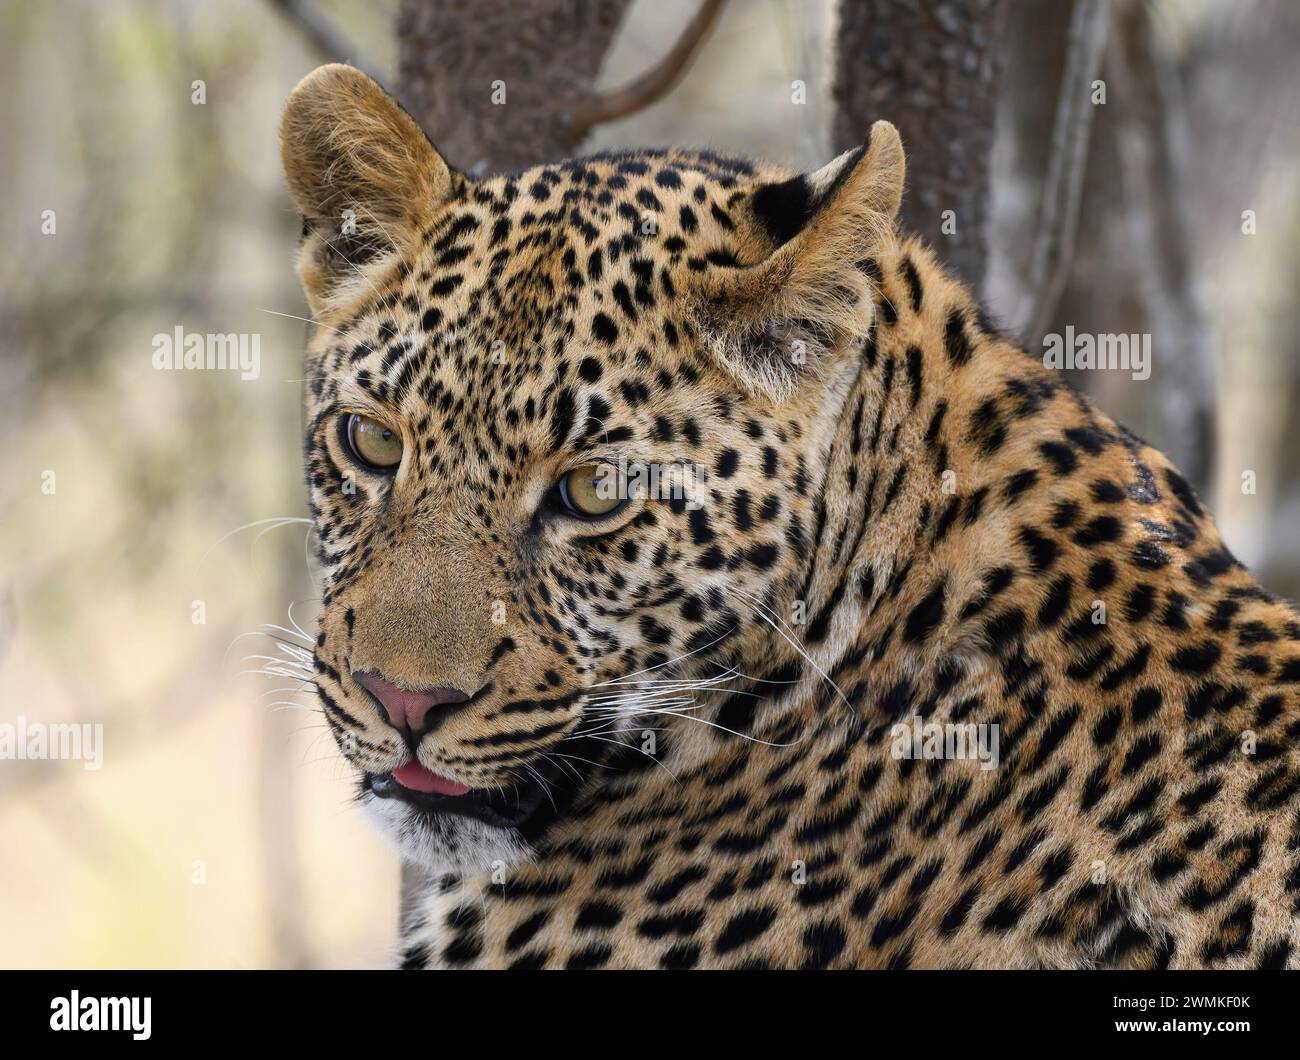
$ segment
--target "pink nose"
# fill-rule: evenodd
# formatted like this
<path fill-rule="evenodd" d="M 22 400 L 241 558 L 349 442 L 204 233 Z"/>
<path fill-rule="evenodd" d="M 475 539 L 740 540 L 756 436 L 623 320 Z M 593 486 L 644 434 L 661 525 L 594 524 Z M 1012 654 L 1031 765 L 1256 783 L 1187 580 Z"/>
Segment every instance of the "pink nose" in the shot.
<path fill-rule="evenodd" d="M 471 697 L 459 689 L 442 687 L 425 690 L 413 690 L 402 688 L 372 671 L 352 673 L 353 678 L 375 697 L 381 704 L 391 725 L 400 730 L 406 730 L 415 735 L 419 735 L 431 728 L 435 721 L 430 716 L 434 708 L 451 704 L 463 704 Z"/>

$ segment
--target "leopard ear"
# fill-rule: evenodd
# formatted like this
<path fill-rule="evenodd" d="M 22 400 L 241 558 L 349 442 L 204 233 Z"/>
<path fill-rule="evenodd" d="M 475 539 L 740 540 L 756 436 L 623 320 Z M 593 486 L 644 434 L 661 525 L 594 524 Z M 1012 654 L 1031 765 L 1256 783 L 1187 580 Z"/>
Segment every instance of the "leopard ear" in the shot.
<path fill-rule="evenodd" d="M 431 211 L 457 193 L 463 179 L 451 170 L 417 124 L 373 79 L 348 65 L 334 64 L 318 67 L 298 84 L 288 99 L 281 122 L 281 156 L 288 185 L 305 225 L 299 272 L 313 312 L 317 316 L 368 287 L 358 268 L 363 262 L 408 249 Z"/>
<path fill-rule="evenodd" d="M 720 362 L 750 390 L 782 401 L 796 389 L 805 368 L 814 369 L 854 337 L 865 335 L 871 325 L 874 303 L 868 269 L 861 267 L 875 255 L 891 230 L 901 202 L 904 176 L 904 153 L 894 125 L 881 120 L 873 125 L 867 143 L 843 154 L 818 171 L 756 188 L 742 210 L 739 228 L 742 256 L 754 264 L 709 269 L 699 303 L 701 329 Z"/>

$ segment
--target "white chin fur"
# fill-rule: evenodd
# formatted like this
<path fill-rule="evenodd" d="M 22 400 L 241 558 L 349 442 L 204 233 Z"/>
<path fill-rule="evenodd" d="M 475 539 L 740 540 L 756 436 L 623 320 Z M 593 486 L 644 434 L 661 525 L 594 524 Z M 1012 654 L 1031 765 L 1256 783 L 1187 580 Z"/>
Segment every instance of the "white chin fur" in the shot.
<path fill-rule="evenodd" d="M 529 853 L 528 845 L 513 829 L 496 826 L 468 817 L 449 814 L 431 818 L 398 799 L 382 799 L 368 793 L 363 800 L 363 813 L 397 849 L 404 860 L 420 865 L 433 874 L 485 872 L 512 865 L 526 858 Z"/>

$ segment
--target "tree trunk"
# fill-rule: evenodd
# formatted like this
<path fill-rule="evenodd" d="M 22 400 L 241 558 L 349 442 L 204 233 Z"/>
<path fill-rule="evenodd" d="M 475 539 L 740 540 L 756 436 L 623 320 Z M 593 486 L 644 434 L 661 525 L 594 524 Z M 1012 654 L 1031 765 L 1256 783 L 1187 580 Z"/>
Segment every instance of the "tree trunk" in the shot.
<path fill-rule="evenodd" d="M 834 91 L 836 106 L 832 135 L 838 151 L 860 144 L 873 119 L 887 118 L 898 127 L 907 153 L 908 186 L 902 209 L 903 224 L 925 239 L 960 278 L 979 293 L 985 270 L 990 169 L 1001 68 L 1000 37 L 1004 20 L 1003 0 L 841 0 Z"/>
<path fill-rule="evenodd" d="M 576 110 L 593 96 L 598 71 L 632 0 L 475 0 L 474 4 L 446 0 L 403 0 L 397 20 L 398 52 L 397 95 L 454 166 L 473 175 L 515 169 L 572 155 L 587 130 L 573 121 Z"/>

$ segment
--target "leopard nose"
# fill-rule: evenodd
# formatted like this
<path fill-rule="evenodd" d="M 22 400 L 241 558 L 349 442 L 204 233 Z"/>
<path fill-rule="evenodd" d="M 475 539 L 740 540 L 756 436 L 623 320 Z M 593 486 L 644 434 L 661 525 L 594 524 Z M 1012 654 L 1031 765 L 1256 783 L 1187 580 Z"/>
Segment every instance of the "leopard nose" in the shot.
<path fill-rule="evenodd" d="M 432 728 L 449 712 L 435 710 L 466 703 L 472 697 L 460 689 L 445 687 L 426 689 L 403 688 L 374 671 L 355 671 L 351 676 L 378 701 L 392 726 L 415 737 L 419 737 Z"/>

